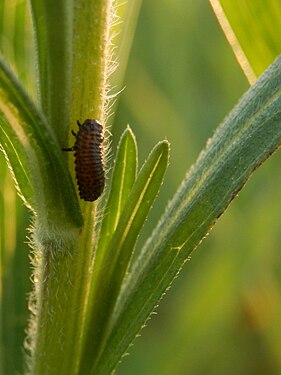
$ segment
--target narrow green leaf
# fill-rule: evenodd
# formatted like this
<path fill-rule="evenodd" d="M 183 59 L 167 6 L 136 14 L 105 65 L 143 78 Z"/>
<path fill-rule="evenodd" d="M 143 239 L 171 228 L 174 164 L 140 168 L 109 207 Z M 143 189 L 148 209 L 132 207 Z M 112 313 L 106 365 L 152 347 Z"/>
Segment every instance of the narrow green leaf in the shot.
<path fill-rule="evenodd" d="M 0 48 L 2 54 L 3 52 L 4 34 L 4 17 L 5 3 L 6 2 L 2 1 L 0 3 Z"/>
<path fill-rule="evenodd" d="M 84 352 L 82 358 L 80 374 L 85 374 L 91 369 L 94 374 L 96 369 L 92 365 L 91 359 L 96 357 L 101 351 L 106 339 L 107 329 L 111 319 L 112 310 L 115 303 L 136 242 L 140 231 L 162 183 L 168 163 L 169 149 L 169 145 L 167 141 L 163 141 L 156 145 L 143 166 L 129 195 L 118 223 L 118 225 L 104 256 L 103 261 L 96 273 L 94 268 L 93 288 L 91 292 L 91 301 L 92 305 L 87 326 L 87 334 Z"/>
<path fill-rule="evenodd" d="M 63 232 L 67 237 L 72 235 L 69 227 L 76 227 L 82 225 L 82 220 L 72 181 L 68 171 L 66 162 L 53 134 L 46 124 L 44 119 L 31 101 L 22 87 L 1 60 L 0 63 L 0 126 L 1 144 L 9 160 L 22 195 L 28 206 L 33 208 L 37 214 L 37 219 L 46 230 L 45 236 L 50 239 L 58 230 Z"/>
<path fill-rule="evenodd" d="M 255 169 L 273 153 L 281 145 L 281 58 L 279 57 L 274 63 L 249 90 L 208 142 L 206 148 L 201 154 L 179 189 L 133 267 L 125 280 L 114 311 L 110 329 L 110 334 L 95 370 L 95 375 L 108 374 L 112 371 L 163 295 L 191 253 L 195 249 L 246 182 Z"/>
<path fill-rule="evenodd" d="M 35 31 L 35 36 L 36 50 L 38 51 L 39 79 L 39 96 L 43 112 L 47 118 L 49 123 L 62 146 L 68 137 L 69 121 L 70 85 L 71 78 L 72 34 L 72 17 L 73 7 L 72 3 L 67 0 L 30 0 Z"/>
<path fill-rule="evenodd" d="M 280 35 L 281 31 L 281 7 L 276 0 L 257 0 L 253 1 L 237 0 L 209 0 L 225 34 L 234 51 L 235 55 L 248 79 L 252 84 L 256 77 L 260 75 L 273 61 L 280 53 L 281 49 Z"/>
<path fill-rule="evenodd" d="M 24 152 L 24 148 L 18 138 L 16 134 L 2 113 L 0 113 L 0 148 L 4 153 L 9 166 L 14 178 L 15 183 L 18 191 L 26 206 L 34 210 L 34 201 L 33 203 L 34 191 L 28 173 L 27 167 L 28 159 Z"/>
<path fill-rule="evenodd" d="M 134 135 L 129 127 L 128 127 L 122 135 L 117 149 L 117 153 L 111 180 L 111 186 L 107 203 L 105 210 L 105 215 L 101 225 L 101 227 L 97 249 L 95 256 L 95 268 L 98 269 L 102 258 L 107 247 L 116 229 L 125 204 L 131 191 L 131 190 L 136 178 L 137 166 L 138 161 L 137 158 L 137 144 Z"/>
<path fill-rule="evenodd" d="M 18 1 L 15 8 L 14 21 L 14 29 L 13 42 L 14 56 L 16 68 L 17 73 L 20 81 L 23 82 L 27 90 L 30 89 L 34 95 L 35 87 L 30 86 L 35 82 L 35 64 L 30 64 L 31 59 L 34 57 L 29 49 L 28 49 L 32 42 L 31 37 L 31 20 L 29 16 L 28 7 L 28 3 L 25 1 Z M 30 55 L 27 54 L 30 52 Z"/>

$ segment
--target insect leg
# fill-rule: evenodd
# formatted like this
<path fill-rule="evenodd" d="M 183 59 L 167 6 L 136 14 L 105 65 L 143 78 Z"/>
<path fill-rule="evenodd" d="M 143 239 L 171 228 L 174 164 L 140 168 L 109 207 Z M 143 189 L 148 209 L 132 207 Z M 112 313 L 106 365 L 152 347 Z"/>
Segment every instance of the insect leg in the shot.
<path fill-rule="evenodd" d="M 69 148 L 62 148 L 62 151 L 75 151 L 76 149 L 74 145 L 73 147 Z"/>

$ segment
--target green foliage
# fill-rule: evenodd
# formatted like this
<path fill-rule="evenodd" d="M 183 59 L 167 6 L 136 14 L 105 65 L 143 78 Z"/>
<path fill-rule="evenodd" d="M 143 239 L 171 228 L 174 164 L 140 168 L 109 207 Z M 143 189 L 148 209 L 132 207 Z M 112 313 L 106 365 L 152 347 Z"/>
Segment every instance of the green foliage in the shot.
<path fill-rule="evenodd" d="M 78 206 L 71 180 L 64 161 L 61 156 L 61 152 L 53 134 L 46 124 L 43 116 L 37 109 L 16 79 L 3 63 L 0 64 L 1 122 L 0 129 L 3 149 L 6 154 L 12 169 L 21 195 L 26 205 L 36 212 L 39 226 L 44 226 L 46 233 L 41 236 L 49 239 L 53 236 L 52 232 L 57 232 L 61 226 L 61 231 L 68 231 L 76 225 L 81 225 L 82 221 L 78 211 Z M 65 193 L 71 198 L 68 202 L 64 199 Z"/>
<path fill-rule="evenodd" d="M 34 20 L 35 43 L 38 54 L 38 99 L 34 100 L 32 85 L 23 87 L 18 79 L 25 83 L 24 73 L 15 65 L 19 78 L 2 62 L 0 66 L 0 141 L 24 202 L 32 210 L 34 226 L 32 236 L 34 276 L 34 289 L 30 302 L 32 312 L 27 341 L 29 351 L 28 368 L 30 374 L 74 374 L 110 375 L 135 338 L 186 261 L 257 167 L 281 145 L 281 58 L 277 59 L 249 90 L 211 138 L 174 196 L 151 236 L 146 235 L 145 245 L 137 242 L 147 217 L 162 184 L 169 160 L 169 144 L 166 140 L 156 144 L 138 173 L 138 157 L 137 142 L 129 126 L 120 138 L 108 187 L 98 204 L 78 202 L 72 180 L 73 158 L 69 160 L 70 174 L 61 147 L 66 147 L 66 137 L 77 119 L 97 118 L 104 123 L 108 115 L 109 77 L 115 65 L 112 56 L 112 33 L 120 31 L 118 55 L 124 57 L 121 63 L 126 64 L 131 36 L 127 37 L 125 31 L 133 29 L 140 2 L 119 8 L 117 13 L 132 15 L 122 26 L 116 22 L 112 2 L 104 0 L 76 1 L 72 8 L 67 1 L 61 0 L 52 6 L 45 0 L 31 1 Z M 142 109 L 143 102 L 157 111 L 152 126 L 165 125 L 175 133 L 175 124 L 178 119 L 170 104 L 152 84 L 147 91 L 140 91 L 128 99 L 132 109 L 143 120 L 150 118 L 148 108 Z M 6 339 L 10 321 L 6 318 L 3 339 L 8 345 L 0 362 L 6 375 L 21 371 L 18 352 L 15 368 L 9 362 L 9 354 L 13 352 L 14 341 Z M 20 24 L 24 28 L 30 18 L 25 6 L 19 0 L 14 19 L 19 21 L 15 28 L 14 48 L 20 56 L 25 56 L 26 50 L 20 53 Z M 208 320 L 203 313 L 209 308 L 197 292 L 197 300 L 192 309 L 199 317 L 194 326 L 203 325 L 208 333 Z M 158 362 L 158 374 L 181 374 L 180 365 L 167 354 L 168 367 Z M 215 276 L 213 284 L 218 285 L 218 274 L 226 276 L 231 267 L 217 261 L 210 266 Z M 5 288 L 14 271 L 12 259 L 5 255 L 0 265 L 5 269 Z M 1 189 L 1 218 L 7 220 L 7 189 Z M 1 253 L 9 248 L 7 227 L 1 225 Z M 134 76 L 141 88 L 150 80 L 141 68 Z M 168 17 L 171 21 L 181 9 L 179 4 L 171 6 Z M 122 68 L 120 76 L 116 75 L 110 80 L 120 87 L 123 74 Z M 179 136 L 180 150 L 186 150 L 185 138 Z M 186 345 L 195 364 L 196 353 L 192 354 L 192 345 Z M 149 39 L 158 34 L 144 28 Z M 5 291 L 2 302 L 13 301 Z M 10 306 L 1 307 L 6 317 Z M 166 55 L 167 38 L 164 38 L 164 50 Z M 5 6 L 0 6 L 0 13 L 4 14 Z M 2 16 L 0 29 L 5 30 Z M 185 95 L 183 91 L 181 99 L 185 105 Z M 219 315 L 222 327 L 224 314 Z M 156 44 L 160 57 L 161 46 Z M 5 178 L 6 174 L 1 171 L 0 177 Z M 13 60 L 3 53 L 7 61 Z M 171 80 L 171 86 L 176 79 L 175 75 Z M 138 150 L 143 153 L 143 143 Z M 35 73 L 30 69 L 29 78 Z M 15 61 L 20 61 L 15 53 Z M 205 362 L 199 361 L 201 368 Z"/>
<path fill-rule="evenodd" d="M 259 76 L 269 65 L 281 51 L 280 40 L 278 36 L 281 31 L 281 9 L 275 0 L 267 0 L 266 2 L 262 0 L 249 1 L 239 0 L 235 1 L 229 0 L 210 0 L 219 21 L 232 47 L 241 66 L 250 82 L 254 81 L 256 76 Z"/>
<path fill-rule="evenodd" d="M 132 256 L 136 241 L 153 202 L 160 187 L 163 181 L 163 177 L 167 167 L 169 150 L 168 143 L 165 141 L 155 146 L 137 177 L 135 182 L 126 198 L 126 200 L 114 232 L 104 252 L 100 254 L 99 248 L 96 249 L 96 260 L 94 267 L 92 285 L 90 292 L 90 298 L 91 308 L 89 309 L 84 353 L 82 355 L 82 364 L 80 373 L 98 373 L 96 366 L 106 344 L 108 336 L 111 332 L 112 327 L 112 323 L 115 319 L 113 311 L 122 286 L 129 262 Z M 136 161 L 131 159 L 131 155 L 123 152 L 126 147 L 127 139 L 132 137 L 128 130 L 122 138 L 117 158 L 123 166 L 125 161 L 129 162 L 132 161 L 133 169 L 133 175 Z M 112 177 L 114 182 L 123 179 L 123 170 L 116 167 Z M 115 211 L 109 201 L 108 210 L 108 218 L 112 215 L 115 219 L 119 213 L 119 205 Z M 115 198 L 119 201 L 123 193 L 122 189 L 116 194 Z M 94 355 L 95 361 L 92 366 L 92 359 Z M 114 193 L 114 188 L 115 182 L 112 186 Z M 101 246 L 103 239 L 100 238 Z M 117 195 L 121 195 L 119 199 Z"/>
<path fill-rule="evenodd" d="M 280 126 L 281 116 L 281 58 L 279 58 L 244 96 L 225 121 L 218 129 L 201 154 L 168 207 L 160 222 L 147 242 L 124 283 L 123 289 L 115 309 L 112 331 L 99 368 L 95 374 L 110 373 L 108 367 L 116 354 L 115 362 L 119 359 L 120 346 L 124 344 L 124 351 L 143 324 L 188 257 L 206 235 L 219 217 L 241 189 L 251 174 L 281 143 L 281 130 Z"/>
<path fill-rule="evenodd" d="M 53 128 L 58 140 L 61 141 L 66 138 L 69 127 L 69 108 L 71 88 L 71 72 L 72 50 L 71 46 L 72 20 L 72 6 L 70 6 L 69 1 L 44 1 L 30 0 L 35 34 L 35 40 L 38 53 L 39 87 L 38 97 L 40 106 L 48 121 L 49 126 Z"/>

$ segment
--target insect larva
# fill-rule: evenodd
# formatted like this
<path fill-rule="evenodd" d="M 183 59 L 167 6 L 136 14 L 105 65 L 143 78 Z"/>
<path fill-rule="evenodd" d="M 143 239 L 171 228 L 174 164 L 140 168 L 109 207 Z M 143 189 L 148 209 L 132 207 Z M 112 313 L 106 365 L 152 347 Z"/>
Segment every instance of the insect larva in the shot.
<path fill-rule="evenodd" d="M 79 129 L 77 135 L 73 130 L 72 133 L 76 139 L 74 146 L 70 148 L 63 148 L 63 151 L 75 151 L 74 155 L 76 167 L 75 167 L 77 183 L 79 188 L 79 192 L 80 198 L 86 201 L 94 201 L 99 198 L 103 191 L 105 183 L 105 178 L 103 156 L 103 126 L 96 120 L 86 119 L 82 125 L 78 120 L 77 122 Z"/>

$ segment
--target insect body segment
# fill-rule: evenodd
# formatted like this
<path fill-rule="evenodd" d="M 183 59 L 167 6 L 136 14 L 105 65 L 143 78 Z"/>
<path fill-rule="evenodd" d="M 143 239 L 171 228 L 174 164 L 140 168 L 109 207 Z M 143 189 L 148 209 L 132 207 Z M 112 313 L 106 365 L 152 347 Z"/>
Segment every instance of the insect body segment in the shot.
<path fill-rule="evenodd" d="M 96 120 L 86 119 L 82 125 L 77 121 L 79 128 L 77 135 L 73 130 L 72 133 L 76 139 L 74 146 L 71 148 L 64 148 L 63 151 L 74 151 L 75 161 L 76 167 L 75 167 L 77 183 L 78 183 L 80 198 L 86 201 L 94 201 L 99 198 L 103 191 L 105 183 L 105 177 L 103 157 L 103 126 Z"/>

